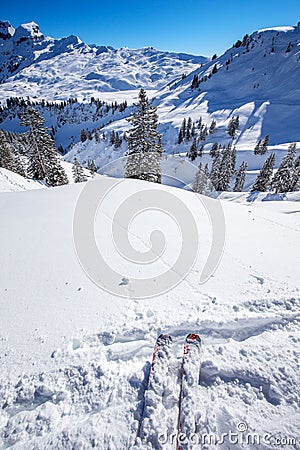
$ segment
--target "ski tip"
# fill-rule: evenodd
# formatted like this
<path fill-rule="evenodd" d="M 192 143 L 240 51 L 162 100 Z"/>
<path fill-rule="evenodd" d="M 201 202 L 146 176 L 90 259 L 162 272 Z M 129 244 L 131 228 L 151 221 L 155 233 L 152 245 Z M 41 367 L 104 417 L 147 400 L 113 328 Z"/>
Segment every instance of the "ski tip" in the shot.
<path fill-rule="evenodd" d="M 202 341 L 199 334 L 193 333 L 191 333 L 187 335 L 186 340 L 187 343 L 193 343 L 199 345 L 201 345 Z"/>
<path fill-rule="evenodd" d="M 171 336 L 167 334 L 160 334 L 157 339 L 157 344 L 164 345 L 170 343 L 174 342 L 173 341 Z"/>

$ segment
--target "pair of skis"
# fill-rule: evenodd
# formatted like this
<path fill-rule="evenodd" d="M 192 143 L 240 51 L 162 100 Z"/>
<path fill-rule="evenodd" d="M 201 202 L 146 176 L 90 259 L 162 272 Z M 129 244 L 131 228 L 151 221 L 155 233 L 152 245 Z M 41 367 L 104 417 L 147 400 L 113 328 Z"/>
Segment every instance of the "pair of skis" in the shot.
<path fill-rule="evenodd" d="M 199 335 L 194 333 L 190 333 L 185 340 L 181 362 L 179 370 L 178 382 L 174 378 L 174 371 L 178 371 L 178 361 L 172 363 L 172 349 L 173 341 L 171 336 L 166 334 L 161 334 L 157 339 L 153 352 L 148 382 L 145 394 L 144 404 L 138 434 L 142 440 L 153 442 L 155 438 L 156 425 L 167 435 L 175 430 L 169 422 L 177 423 L 176 450 L 182 450 L 186 448 L 184 437 L 195 430 L 191 428 L 194 423 L 193 413 L 195 408 L 193 392 L 193 388 L 198 385 L 199 381 L 201 340 Z M 177 408 L 171 408 L 177 404 L 178 410 L 178 415 L 165 423 L 156 423 L 156 418 L 159 414 L 158 410 L 163 405 L 170 415 L 174 409 L 176 415 Z M 173 394 L 177 390 L 179 384 L 179 392 L 178 396 Z M 151 414 L 154 409 L 157 413 Z"/>

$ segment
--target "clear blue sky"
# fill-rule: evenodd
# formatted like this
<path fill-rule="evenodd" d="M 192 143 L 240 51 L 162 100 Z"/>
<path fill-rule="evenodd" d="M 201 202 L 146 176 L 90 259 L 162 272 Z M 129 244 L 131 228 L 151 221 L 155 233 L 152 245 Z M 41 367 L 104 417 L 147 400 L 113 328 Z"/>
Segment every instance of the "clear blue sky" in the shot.
<path fill-rule="evenodd" d="M 85 43 L 95 43 L 99 45 L 110 45 L 117 48 L 124 46 L 135 48 L 150 46 L 163 50 L 201 54 L 210 56 L 214 53 L 220 54 L 245 34 L 266 27 L 282 25 L 295 25 L 300 19 L 300 0 L 229 0 L 225 1 L 177 0 L 116 0 L 112 1 L 94 0 L 87 2 L 75 0 L 54 0 L 50 3 L 39 0 L 15 0 L 11 2 L 4 0 L 1 5 L 0 14 L 2 20 L 9 20 L 15 27 L 22 23 L 34 20 L 39 24 L 44 34 L 56 37 L 62 37 L 72 34 L 78 35 Z"/>

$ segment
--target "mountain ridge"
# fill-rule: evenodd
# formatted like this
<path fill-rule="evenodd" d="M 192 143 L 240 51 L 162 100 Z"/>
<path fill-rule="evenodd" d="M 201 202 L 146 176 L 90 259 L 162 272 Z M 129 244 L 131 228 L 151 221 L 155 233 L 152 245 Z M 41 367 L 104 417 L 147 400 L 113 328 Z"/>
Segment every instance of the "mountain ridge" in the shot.
<path fill-rule="evenodd" d="M 14 29 L 9 22 L 0 21 L 0 92 L 4 98 L 8 96 L 17 96 L 42 97 L 47 88 L 48 99 L 64 100 L 71 96 L 75 96 L 85 99 L 105 91 L 131 90 L 143 87 L 150 89 L 156 89 L 160 88 L 170 81 L 181 76 L 186 72 L 190 72 L 203 63 L 207 62 L 208 58 L 184 53 L 169 52 L 157 50 L 152 47 L 146 47 L 139 49 L 131 49 L 124 47 L 118 49 L 108 46 L 89 45 L 83 42 L 76 36 L 72 35 L 64 38 L 56 39 L 44 36 L 36 22 L 29 22 Z"/>

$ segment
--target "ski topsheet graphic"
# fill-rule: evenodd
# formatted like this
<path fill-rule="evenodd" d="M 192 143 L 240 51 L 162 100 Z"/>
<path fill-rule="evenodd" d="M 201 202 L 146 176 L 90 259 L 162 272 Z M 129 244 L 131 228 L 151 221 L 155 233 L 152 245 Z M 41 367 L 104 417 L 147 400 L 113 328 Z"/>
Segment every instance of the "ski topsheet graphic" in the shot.
<path fill-rule="evenodd" d="M 190 334 L 186 337 L 179 361 L 174 352 L 174 343 L 171 336 L 162 333 L 157 339 L 153 352 L 148 381 L 144 396 L 143 406 L 137 433 L 136 448 L 163 449 L 189 449 L 189 435 L 195 433 L 196 429 L 194 412 L 197 408 L 197 395 L 196 391 L 199 381 L 201 340 L 198 334 Z"/>

